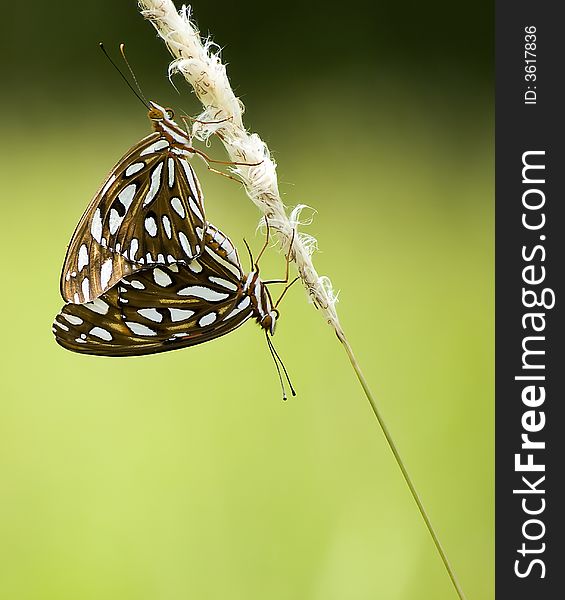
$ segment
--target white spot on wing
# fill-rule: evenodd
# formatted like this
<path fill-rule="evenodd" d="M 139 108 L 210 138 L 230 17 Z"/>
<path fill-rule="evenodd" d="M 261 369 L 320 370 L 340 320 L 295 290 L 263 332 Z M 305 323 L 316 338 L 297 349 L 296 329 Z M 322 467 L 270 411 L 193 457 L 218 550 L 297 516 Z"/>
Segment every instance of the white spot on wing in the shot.
<path fill-rule="evenodd" d="M 129 282 L 132 287 L 137 289 L 141 289 L 141 290 L 145 289 L 145 285 L 141 282 L 137 280 L 132 280 Z"/>
<path fill-rule="evenodd" d="M 211 276 L 210 275 L 209 280 L 214 283 L 215 283 L 220 286 L 233 291 L 237 291 L 238 287 L 237 285 L 225 279 L 219 277 Z"/>
<path fill-rule="evenodd" d="M 203 222 L 204 220 L 203 216 L 198 206 L 191 196 L 189 199 L 189 205 L 193 213 Z"/>
<path fill-rule="evenodd" d="M 166 287 L 172 284 L 172 280 L 167 273 L 162 270 L 156 267 L 153 271 L 153 278 L 156 284 L 162 287 Z"/>
<path fill-rule="evenodd" d="M 112 336 L 110 332 L 100 327 L 95 327 L 90 330 L 90 334 L 99 338 L 106 341 L 110 341 L 112 340 Z"/>
<path fill-rule="evenodd" d="M 109 219 L 109 228 L 111 235 L 115 234 L 121 223 L 123 219 L 113 207 L 110 212 Z"/>
<path fill-rule="evenodd" d="M 150 216 L 145 218 L 145 228 L 149 235 L 153 237 L 156 237 L 157 233 L 157 224 L 153 216 Z"/>
<path fill-rule="evenodd" d="M 161 178 L 161 174 L 163 167 L 164 162 L 159 162 L 152 172 L 151 177 L 150 187 L 146 196 L 143 203 L 144 207 L 149 205 L 155 198 L 159 190 L 160 186 Z"/>
<path fill-rule="evenodd" d="M 53 324 L 67 332 L 69 331 L 69 327 L 68 326 L 64 324 L 59 322 L 60 321 L 55 320 Z"/>
<path fill-rule="evenodd" d="M 137 238 L 133 238 L 130 245 L 130 249 L 129 256 L 130 260 L 135 260 L 135 256 L 138 250 L 139 244 Z"/>
<path fill-rule="evenodd" d="M 211 313 L 205 315 L 199 319 L 198 323 L 200 327 L 204 327 L 211 324 L 215 322 L 217 317 L 216 313 Z"/>
<path fill-rule="evenodd" d="M 161 139 L 147 147 L 147 148 L 140 153 L 140 156 L 145 156 L 145 155 L 157 152 L 169 146 L 169 142 L 167 140 Z"/>
<path fill-rule="evenodd" d="M 168 159 L 168 184 L 171 189 L 174 185 L 175 176 L 174 169 L 174 161 L 170 156 Z"/>
<path fill-rule="evenodd" d="M 244 309 L 248 307 L 251 301 L 251 300 L 249 296 L 245 296 L 245 298 L 238 304 L 238 308 L 240 309 Z"/>
<path fill-rule="evenodd" d="M 177 197 L 173 197 L 170 201 L 172 207 L 179 216 L 184 219 L 186 215 L 184 208 L 179 198 Z"/>
<path fill-rule="evenodd" d="M 191 194 L 195 198 L 199 197 L 198 193 L 198 189 L 195 182 L 195 176 L 191 166 L 185 159 L 181 158 L 180 161 L 182 165 L 186 175 L 188 184 Z"/>
<path fill-rule="evenodd" d="M 129 177 L 133 175 L 138 172 L 145 167 L 145 163 L 143 162 L 137 162 L 133 164 L 129 166 L 128 166 L 125 172 L 125 177 Z"/>
<path fill-rule="evenodd" d="M 181 245 L 182 248 L 189 258 L 192 258 L 193 254 L 192 253 L 189 241 L 186 235 L 181 231 L 178 235 Z"/>
<path fill-rule="evenodd" d="M 225 316 L 224 315 L 223 320 L 227 320 L 240 313 L 242 309 L 236 308 L 229 313 Z"/>
<path fill-rule="evenodd" d="M 163 317 L 155 308 L 146 308 L 137 310 L 138 314 L 154 322 L 159 323 L 162 321 Z"/>
<path fill-rule="evenodd" d="M 70 314 L 62 313 L 62 317 L 67 321 L 73 325 L 80 325 L 84 322 L 83 321 L 82 319 L 74 315 Z"/>
<path fill-rule="evenodd" d="M 131 330 L 134 334 L 142 336 L 153 336 L 157 335 L 155 331 L 144 325 L 136 322 L 126 322 L 127 327 Z"/>
<path fill-rule="evenodd" d="M 198 262 L 198 261 L 194 260 L 190 262 L 188 266 L 190 270 L 194 273 L 200 273 L 203 269 L 202 265 Z"/>
<path fill-rule="evenodd" d="M 168 239 L 172 239 L 172 234 L 171 225 L 170 221 L 167 215 L 163 215 L 162 217 L 162 221 L 165 232 Z"/>
<path fill-rule="evenodd" d="M 101 213 L 100 208 L 97 208 L 93 216 L 93 219 L 91 225 L 91 234 L 96 241 L 100 243 L 102 235 L 102 226 Z"/>
<path fill-rule="evenodd" d="M 100 283 L 102 288 L 105 289 L 107 286 L 111 278 L 113 269 L 112 260 L 111 258 L 106 260 L 103 264 L 101 268 L 100 275 Z"/>
<path fill-rule="evenodd" d="M 89 260 L 88 250 L 86 244 L 82 244 L 80 247 L 78 257 L 78 268 L 79 272 L 88 264 Z"/>
<path fill-rule="evenodd" d="M 195 286 L 189 286 L 178 291 L 178 295 L 183 296 L 191 296 L 200 298 L 209 301 L 220 301 L 228 298 L 229 294 L 225 293 L 221 293 L 206 287 L 197 285 Z"/>
<path fill-rule="evenodd" d="M 193 310 L 184 309 L 168 308 L 171 315 L 171 321 L 176 322 L 183 321 L 188 319 L 195 314 Z"/>
<path fill-rule="evenodd" d="M 85 277 L 82 282 L 82 292 L 84 299 L 85 303 L 86 302 L 90 301 L 90 295 L 89 278 Z"/>

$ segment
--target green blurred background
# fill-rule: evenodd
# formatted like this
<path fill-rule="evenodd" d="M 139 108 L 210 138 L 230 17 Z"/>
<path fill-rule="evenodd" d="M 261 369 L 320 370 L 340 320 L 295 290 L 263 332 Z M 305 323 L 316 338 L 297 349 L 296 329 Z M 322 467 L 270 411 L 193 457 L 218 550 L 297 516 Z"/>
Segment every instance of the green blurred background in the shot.
<path fill-rule="evenodd" d="M 0 418 L 0 597 L 12 600 L 177 600 L 181 598 L 220 600 L 447 600 L 456 596 L 340 345 L 299 287 L 287 294 L 275 341 L 300 395 L 283 404 L 274 367 L 259 329 L 251 322 L 228 336 L 196 348 L 146 358 L 108 359 L 75 355 L 55 345 L 50 324 L 61 304 L 57 282 L 67 242 L 90 197 L 115 161 L 150 128 L 144 110 L 100 54 L 96 43 L 102 39 L 113 52 L 123 40 L 147 96 L 163 104 L 197 114 L 199 106 L 181 79 L 179 97 L 165 77 L 169 54 L 131 2 L 61 0 L 55 4 L 33 2 L 4 8 L 3 57 L 2 226 L 3 337 Z M 342 322 L 469 599 L 493 598 L 493 238 L 492 29 L 490 3 L 447 3 L 302 2 L 197 2 L 193 5 L 200 28 L 222 45 L 234 87 L 247 106 L 247 125 L 265 138 L 279 163 L 280 188 L 288 205 L 306 203 L 319 209 L 310 228 L 321 248 L 314 261 L 341 292 L 338 307 Z M 254 232 L 260 215 L 237 185 L 196 165 L 206 194 L 208 216 L 239 244 L 245 235 L 256 250 L 263 241 Z M 284 259 L 274 251 L 264 258 L 262 273 L 276 277 L 284 270 Z M 208 152 L 223 159 L 220 145 Z"/>

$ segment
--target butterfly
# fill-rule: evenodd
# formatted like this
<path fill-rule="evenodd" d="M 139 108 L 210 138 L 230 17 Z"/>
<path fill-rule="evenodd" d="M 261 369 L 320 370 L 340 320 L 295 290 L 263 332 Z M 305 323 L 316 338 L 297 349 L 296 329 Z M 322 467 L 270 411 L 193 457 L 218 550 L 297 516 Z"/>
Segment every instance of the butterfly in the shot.
<path fill-rule="evenodd" d="M 192 148 L 189 134 L 174 122 L 172 112 L 150 101 L 148 115 L 154 131 L 130 149 L 111 171 L 82 216 L 69 244 L 61 276 L 61 293 L 64 300 L 77 304 L 90 302 L 104 294 L 122 279 L 143 268 L 176 263 L 186 265 L 203 252 L 206 227 L 202 190 L 194 171 L 187 158 L 198 151 Z"/>

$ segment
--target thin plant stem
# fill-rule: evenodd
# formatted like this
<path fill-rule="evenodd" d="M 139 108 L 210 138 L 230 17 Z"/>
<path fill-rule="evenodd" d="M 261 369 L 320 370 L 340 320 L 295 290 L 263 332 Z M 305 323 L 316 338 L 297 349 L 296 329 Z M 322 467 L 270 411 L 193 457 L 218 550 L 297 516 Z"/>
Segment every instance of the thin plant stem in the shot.
<path fill-rule="evenodd" d="M 446 554 L 416 489 L 412 481 L 401 456 L 383 417 L 380 412 L 376 402 L 371 391 L 358 362 L 348 341 L 342 331 L 337 334 L 347 354 L 351 364 L 367 399 L 397 463 L 431 537 L 460 600 L 465 600 L 464 594 Z"/>

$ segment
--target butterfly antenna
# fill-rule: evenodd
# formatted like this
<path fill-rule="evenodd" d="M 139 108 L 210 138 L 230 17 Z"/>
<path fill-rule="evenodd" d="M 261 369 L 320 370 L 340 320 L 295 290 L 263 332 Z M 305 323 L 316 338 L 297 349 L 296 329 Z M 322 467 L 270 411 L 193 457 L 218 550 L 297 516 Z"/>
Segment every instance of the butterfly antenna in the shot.
<path fill-rule="evenodd" d="M 99 45 L 100 48 L 106 57 L 137 98 L 140 100 L 147 109 L 151 108 L 148 102 L 139 94 L 126 77 L 110 56 L 106 50 L 102 42 L 100 42 Z"/>
<path fill-rule="evenodd" d="M 266 338 L 268 346 L 276 368 L 278 374 L 281 387 L 282 391 L 282 397 L 283 401 L 287 400 L 286 390 L 285 389 L 281 371 L 279 365 L 277 361 L 276 354 L 273 347 L 268 335 L 267 331 L 265 329 Z"/>
<path fill-rule="evenodd" d="M 121 42 L 120 47 L 120 52 L 122 56 L 124 61 L 126 64 L 134 82 L 141 97 L 145 102 L 146 105 L 150 105 L 142 91 L 136 76 L 126 56 L 125 51 L 125 44 Z"/>
<path fill-rule="evenodd" d="M 243 241 L 246 247 L 250 258 L 251 266 L 251 270 L 254 270 L 255 266 L 255 261 L 254 261 L 252 253 L 250 247 L 245 238 L 243 238 Z"/>
<path fill-rule="evenodd" d="M 291 391 L 292 396 L 296 396 L 296 392 L 292 384 L 289 376 L 285 366 L 282 360 L 276 350 L 273 343 L 269 337 L 266 329 L 266 338 L 272 355 L 275 360 L 275 365 L 277 362 L 277 358 L 281 366 L 289 386 Z M 283 399 L 286 399 L 286 396 L 283 385 Z M 281 377 L 280 369 L 277 364 L 277 369 L 279 373 L 279 377 Z M 281 386 L 282 384 L 282 377 L 281 379 Z"/>

